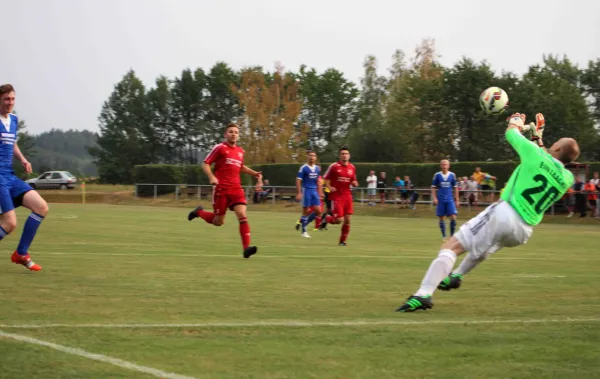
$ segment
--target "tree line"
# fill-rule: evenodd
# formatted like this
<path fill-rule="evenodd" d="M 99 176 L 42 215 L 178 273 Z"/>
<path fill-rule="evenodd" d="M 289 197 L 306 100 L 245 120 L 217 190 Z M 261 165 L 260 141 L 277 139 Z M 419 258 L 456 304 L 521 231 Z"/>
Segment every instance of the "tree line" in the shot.
<path fill-rule="evenodd" d="M 300 162 L 306 149 L 316 150 L 322 161 L 334 161 L 339 145 L 348 145 L 356 162 L 432 162 L 445 158 L 455 161 L 503 161 L 517 158 L 503 138 L 506 115 L 494 116 L 485 115 L 478 106 L 479 95 L 486 87 L 499 86 L 510 95 L 509 111 L 526 112 L 531 119 L 538 112 L 544 113 L 548 126 L 545 136 L 548 143 L 566 135 L 578 139 L 582 149 L 581 161 L 600 159 L 599 138 L 600 112 L 600 58 L 580 69 L 565 56 L 544 56 L 541 63 L 533 65 L 521 76 L 505 71 L 498 73 L 486 62 L 476 62 L 466 56 L 449 68 L 440 64 L 433 39 L 421 42 L 410 56 L 399 50 L 394 53 L 391 67 L 383 74 L 376 57 L 367 55 L 363 63 L 364 71 L 359 85 L 349 80 L 338 69 L 330 68 L 322 72 L 304 65 L 296 72 L 285 70 L 280 64 L 270 71 L 258 66 L 235 70 L 222 61 L 208 69 L 185 69 L 176 78 L 158 77 L 152 87 L 146 87 L 132 69 L 126 73 L 103 106 L 99 118 L 97 145 L 89 149 L 103 181 L 115 183 L 131 183 L 133 167 L 140 164 L 161 163 L 198 164 L 205 152 L 222 139 L 223 126 L 233 120 L 241 126 L 241 137 L 248 164 Z"/>

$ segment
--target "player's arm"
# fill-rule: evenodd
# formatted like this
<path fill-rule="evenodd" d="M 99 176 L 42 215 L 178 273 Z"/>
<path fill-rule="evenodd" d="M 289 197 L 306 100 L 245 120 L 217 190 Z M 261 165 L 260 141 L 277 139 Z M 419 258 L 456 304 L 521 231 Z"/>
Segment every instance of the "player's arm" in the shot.
<path fill-rule="evenodd" d="M 434 175 L 434 177 L 432 181 L 431 192 L 431 198 L 434 204 L 436 204 L 438 203 L 437 194 L 437 187 L 436 175 Z"/>
<path fill-rule="evenodd" d="M 325 174 L 323 177 L 325 180 L 325 185 L 328 190 L 332 193 L 336 191 L 336 188 L 332 186 L 331 181 L 331 177 L 333 174 L 332 168 L 335 164 L 335 163 L 331 165 L 330 165 Z"/>
<path fill-rule="evenodd" d="M 317 188 L 320 199 L 322 199 L 324 198 L 323 185 L 322 177 L 319 176 L 317 182 Z"/>
<path fill-rule="evenodd" d="M 359 185 L 356 175 L 356 171 L 355 167 L 353 167 L 353 171 L 354 173 L 352 178 L 351 183 L 354 187 L 358 187 Z"/>
<path fill-rule="evenodd" d="M 20 150 L 16 141 L 15 140 L 14 146 L 14 150 L 13 155 L 20 161 L 24 168 L 26 173 L 28 174 L 32 173 L 32 167 L 31 165 L 24 156 Z"/>
<path fill-rule="evenodd" d="M 454 187 L 455 199 L 455 203 L 457 207 L 460 206 L 460 199 L 459 195 L 460 189 L 459 191 L 459 186 L 455 183 Z"/>
<path fill-rule="evenodd" d="M 537 145 L 523 136 L 522 132 L 528 128 L 530 128 L 530 125 L 524 125 L 525 116 L 518 113 L 516 113 L 509 118 L 508 125 L 505 134 L 507 140 L 523 160 L 533 155 L 537 155 L 539 152 L 539 143 Z M 543 142 L 541 142 L 541 146 L 543 147 Z"/>
<path fill-rule="evenodd" d="M 243 165 L 241 169 L 241 172 L 255 177 L 257 178 L 261 178 L 262 177 L 261 173 L 251 169 L 248 167 L 244 165 Z"/>
<path fill-rule="evenodd" d="M 302 197 L 302 178 L 300 177 L 300 173 L 299 173 L 297 178 L 296 179 L 296 187 L 297 191 L 296 198 L 297 201 L 300 201 Z"/>
<path fill-rule="evenodd" d="M 336 190 L 336 188 L 331 185 L 331 181 L 329 179 L 325 179 L 325 184 L 327 189 L 331 192 L 335 192 Z"/>
<path fill-rule="evenodd" d="M 211 185 L 218 185 L 218 180 L 213 173 L 211 168 L 211 164 L 207 163 L 208 162 L 203 162 L 202 169 L 205 174 L 208 178 Z"/>

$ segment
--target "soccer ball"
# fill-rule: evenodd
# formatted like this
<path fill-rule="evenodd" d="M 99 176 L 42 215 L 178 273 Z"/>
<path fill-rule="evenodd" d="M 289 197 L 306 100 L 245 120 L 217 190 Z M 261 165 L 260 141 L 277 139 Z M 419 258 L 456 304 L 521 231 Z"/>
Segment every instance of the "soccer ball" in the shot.
<path fill-rule="evenodd" d="M 508 105 L 509 101 L 508 95 L 505 91 L 498 87 L 490 87 L 483 91 L 480 96 L 479 102 L 481 107 L 486 113 L 491 114 L 499 114 L 503 112 Z"/>

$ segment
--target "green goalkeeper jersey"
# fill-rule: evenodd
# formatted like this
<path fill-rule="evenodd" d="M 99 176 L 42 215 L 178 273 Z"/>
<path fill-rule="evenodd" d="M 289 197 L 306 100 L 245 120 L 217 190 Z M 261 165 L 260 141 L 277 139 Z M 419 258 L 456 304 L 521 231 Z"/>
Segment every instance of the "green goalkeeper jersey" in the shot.
<path fill-rule="evenodd" d="M 500 198 L 509 203 L 528 225 L 536 225 L 540 223 L 546 210 L 558 199 L 562 197 L 573 184 L 574 180 L 573 174 L 559 161 L 525 137 L 516 129 L 509 129 L 506 133 L 506 138 L 519 155 L 521 162 L 511 176 Z"/>

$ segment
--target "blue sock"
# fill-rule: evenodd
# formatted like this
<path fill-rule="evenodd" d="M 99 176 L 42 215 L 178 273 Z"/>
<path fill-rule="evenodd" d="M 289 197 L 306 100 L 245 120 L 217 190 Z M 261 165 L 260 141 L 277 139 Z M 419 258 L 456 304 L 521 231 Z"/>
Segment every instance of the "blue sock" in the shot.
<path fill-rule="evenodd" d="M 17 253 L 20 255 L 26 255 L 31 244 L 36 234 L 38 228 L 41 223 L 44 219 L 44 217 L 34 212 L 32 212 L 25 223 L 24 227 L 19 244 L 17 248 Z"/>
<path fill-rule="evenodd" d="M 0 240 L 2 240 L 5 236 L 9 235 L 8 234 L 5 229 L 0 226 Z"/>
<path fill-rule="evenodd" d="M 453 218 L 450 222 L 450 226 L 451 236 L 453 236 L 455 232 L 456 226 L 456 220 L 454 219 Z"/>
<path fill-rule="evenodd" d="M 308 223 L 307 220 L 307 216 L 302 215 L 300 220 L 301 222 L 302 229 L 302 233 L 305 233 L 306 231 L 306 227 Z"/>
<path fill-rule="evenodd" d="M 318 213 L 316 212 L 311 213 L 308 217 L 307 221 L 307 225 L 311 223 L 318 215 Z"/>
<path fill-rule="evenodd" d="M 441 220 L 439 221 L 439 225 L 443 238 L 447 237 L 446 236 L 445 223 L 445 221 Z"/>

